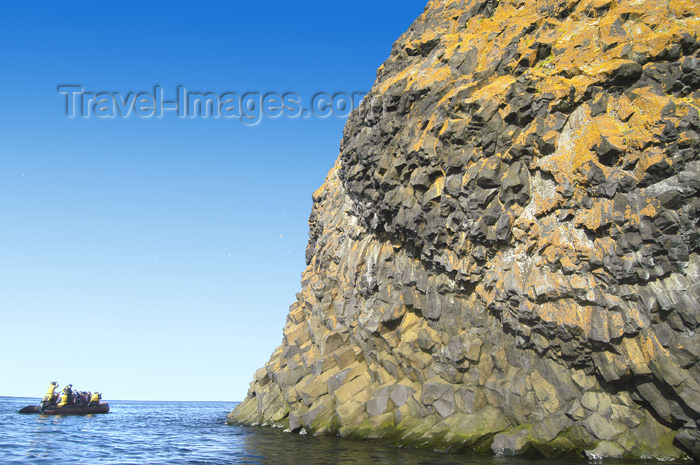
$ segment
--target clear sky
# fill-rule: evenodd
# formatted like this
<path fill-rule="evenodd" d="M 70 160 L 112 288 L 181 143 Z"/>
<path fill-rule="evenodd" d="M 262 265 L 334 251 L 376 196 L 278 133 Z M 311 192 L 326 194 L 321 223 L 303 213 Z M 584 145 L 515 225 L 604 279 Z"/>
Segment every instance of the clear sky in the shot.
<path fill-rule="evenodd" d="M 170 99 L 180 84 L 188 89 L 215 92 L 295 92 L 307 99 L 316 92 L 367 92 L 395 40 L 422 11 L 426 0 L 396 0 L 341 2 L 296 0 L 260 2 L 14 2 L 3 4 L 0 27 L 0 396 L 41 396 L 51 380 L 81 389 L 102 391 L 106 399 L 183 400 L 242 400 L 254 373 L 280 343 L 287 311 L 300 288 L 312 195 L 337 157 L 344 118 L 266 118 L 253 127 L 234 119 L 145 118 L 67 118 L 64 114 L 65 98 L 56 91 L 59 84 L 80 84 L 86 91 L 141 92 L 159 84 Z"/>

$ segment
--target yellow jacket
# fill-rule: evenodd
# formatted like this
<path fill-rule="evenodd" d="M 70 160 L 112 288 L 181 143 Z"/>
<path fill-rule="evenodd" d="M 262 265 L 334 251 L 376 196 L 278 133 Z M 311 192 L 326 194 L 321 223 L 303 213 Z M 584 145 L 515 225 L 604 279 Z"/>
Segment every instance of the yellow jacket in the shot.
<path fill-rule="evenodd" d="M 66 386 L 63 390 L 61 400 L 58 405 L 60 407 L 66 406 L 69 400 L 69 399 L 73 397 L 72 390 L 70 387 Z"/>
<path fill-rule="evenodd" d="M 51 383 L 48 388 L 46 393 L 43 399 L 43 401 L 48 402 L 50 402 L 56 399 L 56 397 L 55 390 L 58 385 L 55 383 Z"/>
<path fill-rule="evenodd" d="M 90 402 L 99 402 L 101 399 L 101 394 L 97 392 L 95 393 L 93 393 L 91 397 Z"/>

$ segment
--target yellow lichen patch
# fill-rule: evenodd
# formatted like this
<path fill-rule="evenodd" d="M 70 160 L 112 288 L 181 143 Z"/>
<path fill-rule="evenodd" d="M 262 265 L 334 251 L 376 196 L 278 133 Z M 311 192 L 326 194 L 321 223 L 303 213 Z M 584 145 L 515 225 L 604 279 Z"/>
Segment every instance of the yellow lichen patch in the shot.
<path fill-rule="evenodd" d="M 534 217 L 521 214 L 514 220 L 513 225 L 513 234 L 516 240 L 520 240 L 524 238 L 529 230 L 535 223 Z"/>
<path fill-rule="evenodd" d="M 654 218 L 657 214 L 657 207 L 656 203 L 659 203 L 651 199 L 647 199 L 647 203 L 644 208 L 640 210 L 639 215 L 642 217 Z"/>
<path fill-rule="evenodd" d="M 668 9 L 675 17 L 675 21 L 684 22 L 684 28 L 689 26 L 689 22 L 698 20 L 700 16 L 700 4 L 694 0 L 675 0 L 668 3 Z"/>
<path fill-rule="evenodd" d="M 657 148 L 652 148 L 642 153 L 639 161 L 636 167 L 635 172 L 638 179 L 642 179 L 646 171 L 653 165 L 660 162 L 665 160 L 668 165 L 672 166 L 673 162 L 661 149 Z"/>
<path fill-rule="evenodd" d="M 621 314 L 617 312 L 607 312 L 608 319 L 608 323 L 609 337 L 614 339 L 619 338 L 624 334 L 624 327 L 625 323 L 623 318 Z"/>
<path fill-rule="evenodd" d="M 416 139 L 416 141 L 411 148 L 411 150 L 417 151 L 424 147 L 426 139 L 428 135 L 434 128 L 435 123 L 437 119 L 436 114 L 434 113 L 430 115 L 430 116 L 424 130 L 422 131 L 421 136 Z M 440 99 L 435 108 L 440 108 L 447 101 L 454 96 L 454 94 L 460 89 L 453 89 Z M 434 150 L 437 143 L 438 139 L 433 136 L 431 136 L 433 143 L 432 149 Z M 440 133 L 442 133 L 446 127 L 444 124 L 441 129 Z"/>
<path fill-rule="evenodd" d="M 601 19 L 600 24 L 599 36 L 598 40 L 603 49 L 609 49 L 621 43 L 627 43 L 630 38 L 628 36 L 621 34 L 616 31 L 616 24 L 620 18 L 615 14 L 610 14 Z"/>
<path fill-rule="evenodd" d="M 565 70 L 569 73 L 573 73 L 581 72 L 582 65 L 602 61 L 601 52 L 595 44 L 597 36 L 597 28 L 593 25 L 583 25 L 572 30 L 568 33 L 564 35 L 557 41 L 553 45 L 554 56 L 551 62 L 550 69 Z"/>
<path fill-rule="evenodd" d="M 444 52 L 445 56 L 451 57 L 460 50 L 461 50 L 463 45 L 466 44 L 471 47 L 477 46 L 478 48 L 479 44 L 476 40 L 480 39 L 472 34 L 466 33 L 449 33 L 442 35 L 440 44 Z"/>
<path fill-rule="evenodd" d="M 597 157 L 592 150 L 593 146 L 600 141 L 600 130 L 591 117 L 587 106 L 581 106 L 570 117 L 560 135 L 556 151 L 552 154 L 539 159 L 538 166 L 542 169 L 553 174 L 558 179 L 571 179 L 572 174 L 586 162 L 596 162 Z M 605 173 L 606 167 L 600 167 Z"/>
<path fill-rule="evenodd" d="M 597 81 L 606 81 L 615 71 L 624 66 L 631 64 L 637 64 L 631 60 L 623 59 L 601 59 L 591 63 L 587 63 L 581 66 L 582 71 L 587 75 L 593 78 Z"/>
<path fill-rule="evenodd" d="M 678 38 L 674 34 L 669 31 L 660 31 L 660 27 L 651 35 L 642 37 L 637 41 L 635 41 L 635 51 L 645 53 L 652 57 L 656 57 L 660 55 L 673 43 L 678 42 Z"/>
<path fill-rule="evenodd" d="M 548 93 L 553 95 L 555 100 L 558 101 L 565 98 L 569 95 L 571 87 L 571 79 L 561 76 L 555 76 L 547 77 L 541 69 L 535 68 L 528 69 L 528 74 L 529 74 L 536 78 L 536 84 L 539 93 Z"/>
<path fill-rule="evenodd" d="M 634 97 L 633 101 L 633 105 L 643 113 L 651 123 L 661 119 L 661 111 L 670 101 L 670 99 L 664 96 L 657 95 L 652 89 L 645 87 L 646 88 L 636 89 L 633 93 Z"/>
<path fill-rule="evenodd" d="M 407 80 L 403 87 L 405 90 L 408 86 L 408 82 L 414 78 L 418 71 L 414 68 L 408 67 L 403 70 L 384 80 L 376 86 L 377 93 L 381 95 L 385 93 L 390 88 L 403 80 Z"/>
<path fill-rule="evenodd" d="M 547 217 L 542 220 L 541 223 L 547 233 L 537 237 L 537 250 L 545 250 L 549 247 L 552 247 L 552 252 L 568 251 L 572 252 L 575 250 L 575 246 L 571 240 L 570 231 L 564 228 L 555 228 L 556 223 L 553 218 Z"/>
<path fill-rule="evenodd" d="M 444 171 L 433 183 L 430 188 L 429 191 L 434 191 L 436 197 L 440 197 L 441 196 L 444 189 L 445 178 Z"/>
<path fill-rule="evenodd" d="M 533 198 L 533 204 L 536 206 L 532 213 L 536 216 L 540 216 L 548 214 L 560 207 L 561 203 L 563 199 L 559 193 L 555 193 L 554 195 L 545 197 L 539 197 Z"/>
<path fill-rule="evenodd" d="M 594 119 L 596 125 L 600 133 L 600 137 L 605 137 L 613 145 L 622 148 L 626 145 L 622 132 L 620 124 L 609 114 L 603 114 Z"/>
<path fill-rule="evenodd" d="M 571 258 L 567 255 L 565 254 L 560 258 L 560 262 L 562 269 L 566 272 L 573 272 L 577 270 L 578 268 Z"/>
<path fill-rule="evenodd" d="M 417 151 L 421 149 L 425 145 L 425 141 L 429 131 L 432 129 L 436 119 L 436 115 L 433 113 L 429 118 L 428 122 L 425 126 L 425 128 L 422 132 L 420 137 L 418 137 L 414 143 L 411 148 L 412 151 Z"/>
<path fill-rule="evenodd" d="M 439 136 L 442 136 L 448 128 L 452 122 L 461 121 L 461 119 L 457 119 L 451 118 L 446 120 L 438 133 Z"/>
<path fill-rule="evenodd" d="M 406 81 L 405 90 L 414 89 L 419 89 L 427 87 L 437 82 L 445 81 L 451 78 L 452 74 L 449 67 L 439 62 L 435 62 L 433 65 L 424 69 L 417 69 L 413 67 L 408 67 L 401 72 L 390 78 L 382 82 L 378 87 L 379 94 L 384 94 L 389 88 L 405 79 Z"/>
<path fill-rule="evenodd" d="M 608 105 L 610 113 L 617 118 L 622 121 L 627 121 L 632 115 L 636 110 L 633 105 L 631 100 L 627 96 L 623 94 L 617 98 L 612 99 Z"/>
<path fill-rule="evenodd" d="M 588 209 L 582 209 L 577 212 L 574 219 L 574 224 L 578 227 L 582 227 L 592 231 L 596 231 L 602 227 L 605 227 L 611 224 L 614 208 L 612 199 L 599 199 Z"/>
<path fill-rule="evenodd" d="M 574 100 L 579 101 L 583 96 L 593 82 L 593 80 L 588 76 L 581 74 L 575 76 L 568 80 L 569 90 L 572 88 L 574 89 L 574 94 L 573 96 Z"/>
<path fill-rule="evenodd" d="M 654 333 L 644 331 L 637 338 L 638 343 L 647 362 L 655 360 L 659 357 L 669 356 L 668 352 L 658 341 Z"/>
<path fill-rule="evenodd" d="M 633 43 L 638 43 L 646 37 L 649 37 L 655 35 L 651 28 L 644 24 L 639 22 L 628 22 L 625 24 L 625 28 L 630 35 L 632 39 Z"/>
<path fill-rule="evenodd" d="M 559 257 L 562 252 L 562 248 L 552 245 L 548 245 L 541 254 L 541 255 L 547 262 L 551 264 L 555 264 L 559 261 Z"/>
<path fill-rule="evenodd" d="M 453 251 L 449 250 L 445 250 L 441 255 L 441 262 L 448 272 L 457 271 L 464 273 L 468 272 L 468 260 L 464 258 L 461 258 L 458 254 Z"/>
<path fill-rule="evenodd" d="M 440 40 L 443 34 L 437 34 L 435 30 L 431 29 L 426 29 L 421 36 L 414 40 L 406 42 L 404 46 L 407 49 L 419 49 L 421 45 L 425 44 L 434 39 Z"/>
<path fill-rule="evenodd" d="M 623 338 L 621 342 L 621 351 L 626 360 L 626 363 L 635 374 L 649 374 L 651 373 L 648 367 L 648 362 L 637 341 L 637 339 Z"/>
<path fill-rule="evenodd" d="M 481 32 L 482 37 L 487 34 L 489 39 L 494 38 L 487 43 L 479 47 L 486 52 L 479 56 L 479 63 L 477 67 L 477 71 L 483 71 L 491 68 L 502 60 L 504 49 L 515 40 L 529 30 L 533 24 L 537 23 L 539 19 L 537 15 L 529 14 L 529 12 L 521 10 L 517 11 L 513 8 L 504 7 L 499 9 L 493 17 L 489 20 L 483 22 L 488 23 Z"/>
<path fill-rule="evenodd" d="M 436 82 L 447 80 L 451 77 L 451 72 L 448 66 L 437 66 L 437 65 L 421 71 L 416 74 L 413 80 L 409 82 L 409 87 L 421 89 L 420 88 L 428 87 Z"/>
<path fill-rule="evenodd" d="M 526 43 L 521 41 L 520 45 L 519 52 L 521 56 L 521 60 L 526 60 L 529 66 L 534 65 L 538 57 L 538 51 Z"/>
<path fill-rule="evenodd" d="M 653 218 L 656 216 L 657 212 L 658 201 L 655 199 L 646 198 L 644 206 L 641 208 L 635 209 L 631 206 L 627 205 L 625 209 L 624 216 L 625 220 L 632 225 L 638 225 L 642 217 Z"/>
<path fill-rule="evenodd" d="M 641 2 L 636 1 L 634 2 L 627 1 L 625 2 L 618 2 L 614 9 L 611 11 L 611 15 L 616 17 L 639 18 L 643 16 L 645 12 L 649 10 L 649 5 L 642 5 Z M 632 19 L 624 23 L 636 23 L 636 19 Z"/>
<path fill-rule="evenodd" d="M 510 86 L 516 81 L 516 77 L 509 75 L 502 75 L 497 78 L 487 85 L 474 92 L 469 101 L 489 100 L 493 98 L 497 98 L 502 101 L 504 98 Z"/>

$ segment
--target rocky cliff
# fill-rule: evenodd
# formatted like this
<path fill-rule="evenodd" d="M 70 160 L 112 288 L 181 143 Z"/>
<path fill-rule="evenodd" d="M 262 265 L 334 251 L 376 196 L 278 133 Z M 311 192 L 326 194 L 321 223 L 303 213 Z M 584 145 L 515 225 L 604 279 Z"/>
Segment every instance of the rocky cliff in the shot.
<path fill-rule="evenodd" d="M 247 397 L 230 415 L 228 422 L 281 427 L 290 431 L 364 438 L 387 438 L 403 445 L 493 453 L 677 458 L 700 455 L 700 336 L 696 332 L 700 323 L 700 141 L 699 4 L 693 0 L 433 0 L 395 45 L 368 96 L 348 120 L 337 161 L 313 199 L 306 269 L 296 302 L 290 308 L 282 344 L 255 376 Z"/>

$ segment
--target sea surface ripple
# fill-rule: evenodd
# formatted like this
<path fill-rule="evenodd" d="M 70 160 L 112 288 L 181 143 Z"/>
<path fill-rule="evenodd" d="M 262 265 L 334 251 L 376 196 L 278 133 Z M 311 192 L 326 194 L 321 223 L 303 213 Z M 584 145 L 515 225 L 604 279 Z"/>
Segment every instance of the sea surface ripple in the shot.
<path fill-rule="evenodd" d="M 401 465 L 551 465 L 559 463 L 571 465 L 588 463 L 580 460 L 548 460 L 441 453 L 424 450 L 401 449 L 379 441 L 352 441 L 334 437 L 310 437 L 287 433 L 271 428 L 229 426 L 225 424 L 226 414 L 234 408 L 236 402 L 171 402 L 109 401 L 111 413 L 91 416 L 66 416 L 24 415 L 16 413 L 23 405 L 38 404 L 38 399 L 0 397 L 0 464 L 117 464 L 121 465 L 168 464 L 177 465 L 192 464 L 307 464 L 374 465 L 378 464 Z"/>

